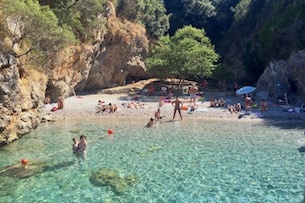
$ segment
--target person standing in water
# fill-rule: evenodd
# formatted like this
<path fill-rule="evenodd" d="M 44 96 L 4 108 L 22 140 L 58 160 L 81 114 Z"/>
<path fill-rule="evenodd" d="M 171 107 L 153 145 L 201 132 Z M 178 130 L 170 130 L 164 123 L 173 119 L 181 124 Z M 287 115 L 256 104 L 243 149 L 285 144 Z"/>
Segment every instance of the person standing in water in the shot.
<path fill-rule="evenodd" d="M 176 115 L 177 110 L 179 114 L 182 121 L 182 118 L 181 111 L 183 104 L 178 98 L 177 96 L 176 99 L 176 100 L 172 102 L 173 107 L 174 105 L 174 110 L 173 119 L 173 121 Z"/>
<path fill-rule="evenodd" d="M 80 141 L 78 145 L 77 152 L 76 150 L 76 155 L 84 159 L 86 158 L 86 152 L 87 144 L 86 137 L 85 135 L 81 135 L 80 137 Z"/>
<path fill-rule="evenodd" d="M 78 145 L 79 143 L 77 138 L 73 138 L 72 141 L 73 141 L 72 148 L 73 155 L 76 155 L 78 149 Z"/>

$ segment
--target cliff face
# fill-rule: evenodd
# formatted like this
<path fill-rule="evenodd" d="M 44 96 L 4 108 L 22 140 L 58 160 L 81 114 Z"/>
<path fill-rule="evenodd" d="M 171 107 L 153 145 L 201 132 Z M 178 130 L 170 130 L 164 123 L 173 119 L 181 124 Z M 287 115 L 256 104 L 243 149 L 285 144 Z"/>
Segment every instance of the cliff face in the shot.
<path fill-rule="evenodd" d="M 280 99 L 284 99 L 285 94 L 287 94 L 288 102 L 299 105 L 305 102 L 305 66 L 305 50 L 301 50 L 292 54 L 291 55 L 288 60 L 282 60 L 271 62 L 259 79 L 257 85 L 257 95 L 256 93 L 258 99 L 267 99 L 276 102 Z"/>
<path fill-rule="evenodd" d="M 38 88 L 41 87 L 45 87 L 46 78 L 40 74 L 35 72 L 31 72 L 25 73 L 24 69 L 12 55 L 6 54 L 0 51 L 0 146 L 10 142 L 29 132 L 38 126 L 41 120 L 41 116 L 44 96 L 44 88 Z"/>
<path fill-rule="evenodd" d="M 292 52 L 304 49 L 305 31 L 304 1 L 300 0 L 286 1 L 272 1 L 258 0 L 256 1 L 251 1 L 251 4 L 248 9 L 245 9 L 245 16 L 238 21 L 234 22 L 221 41 L 222 46 L 218 48 L 224 63 L 233 71 L 235 79 L 255 83 L 263 72 L 265 67 L 272 61 L 287 59 Z"/>
<path fill-rule="evenodd" d="M 145 34 L 145 30 L 142 26 L 117 18 L 115 14 L 115 9 L 113 5 L 109 4 L 109 8 L 105 14 L 100 17 L 106 22 L 106 29 L 96 32 L 95 41 L 93 44 L 83 44 L 77 47 L 69 47 L 55 54 L 49 66 L 50 67 L 48 75 L 49 79 L 46 92 L 51 96 L 52 101 L 57 101 L 59 96 L 67 97 L 74 93 L 89 90 L 97 91 L 101 89 L 125 84 L 127 79 L 142 78 L 146 77 L 144 59 L 147 54 L 149 41 Z"/>
<path fill-rule="evenodd" d="M 145 68 L 143 59 L 146 55 L 148 51 L 148 40 L 145 34 L 145 30 L 142 26 L 117 18 L 115 14 L 115 8 L 110 2 L 105 13 L 100 16 L 101 20 L 106 21 L 106 29 L 95 31 L 95 40 L 92 44 L 84 43 L 77 46 L 71 46 L 54 53 L 51 60 L 42 68 L 43 72 L 34 71 L 33 68 L 23 66 L 14 56 L 0 52 L 0 146 L 8 143 L 16 139 L 29 132 L 38 126 L 42 119 L 45 95 L 50 96 L 52 103 L 57 102 L 60 97 L 64 98 L 76 93 L 86 90 L 92 90 L 97 91 L 104 88 L 125 84 L 126 80 L 145 77 Z M 2 50 L 0 41 L 0 51 Z"/>

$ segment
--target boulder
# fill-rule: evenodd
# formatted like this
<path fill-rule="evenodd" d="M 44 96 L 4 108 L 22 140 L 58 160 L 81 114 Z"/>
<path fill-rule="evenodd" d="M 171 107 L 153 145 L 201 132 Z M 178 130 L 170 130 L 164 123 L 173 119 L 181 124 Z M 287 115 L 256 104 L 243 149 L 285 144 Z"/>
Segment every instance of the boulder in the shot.
<path fill-rule="evenodd" d="M 286 102 L 290 104 L 294 104 L 299 105 L 305 102 L 305 50 L 300 50 L 300 51 L 292 53 L 287 60 L 283 60 L 275 61 L 271 62 L 259 79 L 257 83 L 256 90 L 256 97 L 258 100 L 263 99 L 275 102 L 282 100 L 288 99 Z"/>

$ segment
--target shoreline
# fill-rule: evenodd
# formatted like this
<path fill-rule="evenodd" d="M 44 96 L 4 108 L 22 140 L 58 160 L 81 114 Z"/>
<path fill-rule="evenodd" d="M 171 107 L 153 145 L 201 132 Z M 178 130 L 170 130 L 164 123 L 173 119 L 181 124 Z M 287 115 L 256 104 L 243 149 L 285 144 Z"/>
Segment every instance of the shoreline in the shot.
<path fill-rule="evenodd" d="M 77 96 L 73 96 L 69 97 L 64 100 L 64 108 L 51 113 L 51 110 L 57 104 L 49 104 L 44 107 L 44 115 L 49 118 L 45 120 L 54 121 L 80 119 L 91 119 L 100 118 L 111 119 L 115 118 L 122 119 L 124 118 L 136 120 L 141 120 L 146 124 L 150 118 L 154 118 L 154 113 L 158 108 L 159 101 L 159 96 L 143 96 L 141 95 L 139 100 L 134 100 L 134 96 L 126 94 L 106 94 L 100 93 L 98 94 L 92 94 Z M 182 110 L 183 121 L 196 119 L 197 120 L 219 120 L 237 122 L 242 122 L 246 121 L 253 122 L 263 122 L 273 124 L 287 122 L 300 122 L 305 121 L 305 112 L 295 113 L 282 112 L 284 108 L 291 108 L 274 105 L 270 105 L 267 111 L 262 112 L 258 109 L 252 109 L 252 115 L 245 114 L 245 111 L 231 114 L 227 108 L 217 107 L 210 107 L 210 102 L 206 100 L 216 93 L 214 92 L 204 92 L 205 101 L 197 101 L 197 110 L 191 113 L 187 111 Z M 118 109 L 115 113 L 96 113 L 96 108 L 99 100 L 103 101 L 106 104 L 111 103 L 117 105 Z M 161 112 L 161 116 L 166 118 L 167 121 L 172 119 L 174 109 L 171 103 L 166 103 L 160 108 Z M 230 96 L 228 96 L 228 92 L 220 92 L 218 97 L 222 96 L 227 100 L 227 104 L 233 104 L 237 102 L 243 103 L 242 102 L 241 98 Z M 143 108 L 127 108 L 122 105 L 125 103 L 139 103 L 143 105 Z M 189 96 L 185 95 L 186 96 L 179 97 L 185 106 L 189 106 Z M 180 120 L 179 114 L 177 113 L 175 120 Z"/>

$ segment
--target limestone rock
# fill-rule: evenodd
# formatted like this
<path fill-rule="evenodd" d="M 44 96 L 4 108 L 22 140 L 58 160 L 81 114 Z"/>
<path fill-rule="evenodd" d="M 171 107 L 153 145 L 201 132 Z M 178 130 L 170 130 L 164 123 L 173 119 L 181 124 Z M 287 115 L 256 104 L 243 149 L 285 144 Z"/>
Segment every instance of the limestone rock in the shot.
<path fill-rule="evenodd" d="M 301 50 L 291 54 L 288 60 L 283 60 L 271 62 L 259 79 L 257 83 L 257 91 L 256 95 L 257 99 L 267 99 L 276 102 L 280 99 L 282 100 L 285 99 L 285 94 L 287 95 L 289 103 L 293 103 L 299 105 L 298 101 L 305 101 L 305 50 Z"/>
<path fill-rule="evenodd" d="M 41 115 L 43 103 L 45 84 L 41 78 L 34 82 L 34 77 L 20 77 L 20 68 L 22 68 L 17 59 L 13 58 L 13 56 L 0 52 L 0 146 L 9 143 L 27 133 L 30 132 L 39 125 L 41 119 Z"/>

